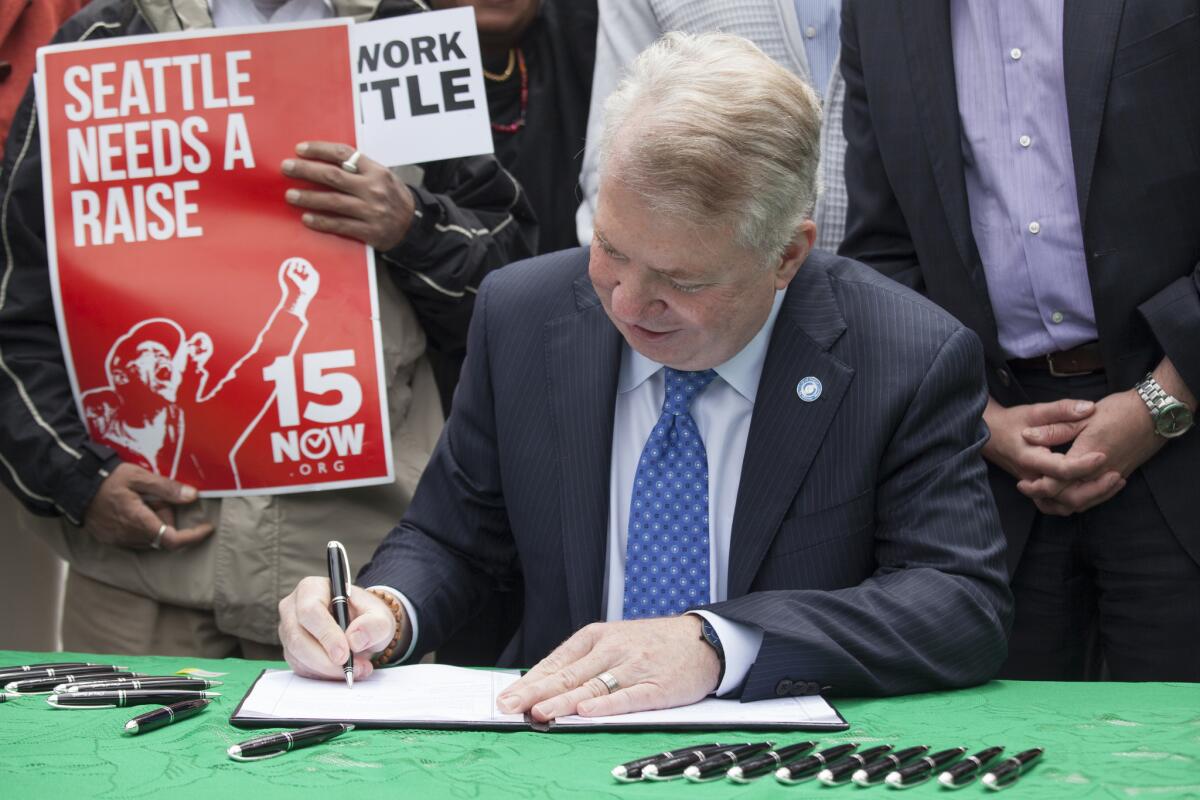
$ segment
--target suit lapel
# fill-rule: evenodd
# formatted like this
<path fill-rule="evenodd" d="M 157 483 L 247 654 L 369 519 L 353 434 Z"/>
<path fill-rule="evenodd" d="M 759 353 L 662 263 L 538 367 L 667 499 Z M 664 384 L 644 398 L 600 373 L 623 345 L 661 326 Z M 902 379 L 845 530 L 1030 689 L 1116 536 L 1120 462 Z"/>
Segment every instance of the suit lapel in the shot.
<path fill-rule="evenodd" d="M 1081 224 L 1085 224 L 1088 199 L 1114 54 L 1125 0 L 1067 0 L 1064 7 L 1063 62 L 1070 135 Z"/>
<path fill-rule="evenodd" d="M 826 272 L 814 264 L 811 256 L 792 284 L 773 330 L 756 398 L 739 486 L 731 535 L 728 595 L 731 599 L 746 594 L 784 516 L 793 501 L 822 442 L 854 373 L 828 351 L 846 328 Z M 797 393 L 797 383 L 809 375 L 822 381 L 822 395 L 814 402 L 802 402 Z"/>
<path fill-rule="evenodd" d="M 897 5 L 903 31 L 903 39 L 917 115 L 950 233 L 979 305 L 990 313 L 991 308 L 985 275 L 972 230 L 965 182 L 961 140 L 962 130 L 958 106 L 949 0 L 913 2 L 900 0 Z"/>
<path fill-rule="evenodd" d="M 586 275 L 575 283 L 576 312 L 546 323 L 547 380 L 558 465 L 558 495 L 566 581 L 573 630 L 600 619 L 603 575 L 605 566 L 613 421 L 622 339 L 604 312 Z"/>

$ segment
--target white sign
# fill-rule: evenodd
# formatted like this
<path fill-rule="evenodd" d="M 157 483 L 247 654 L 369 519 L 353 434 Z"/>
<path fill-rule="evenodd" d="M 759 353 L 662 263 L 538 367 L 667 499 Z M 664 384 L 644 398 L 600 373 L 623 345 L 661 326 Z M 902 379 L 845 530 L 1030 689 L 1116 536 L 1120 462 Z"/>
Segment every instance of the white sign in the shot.
<path fill-rule="evenodd" d="M 359 23 L 351 27 L 351 55 L 354 66 L 359 102 L 358 147 L 369 157 L 388 166 L 402 165 L 493 152 L 489 115 L 482 74 L 482 66 L 473 8 L 458 8 Z"/>

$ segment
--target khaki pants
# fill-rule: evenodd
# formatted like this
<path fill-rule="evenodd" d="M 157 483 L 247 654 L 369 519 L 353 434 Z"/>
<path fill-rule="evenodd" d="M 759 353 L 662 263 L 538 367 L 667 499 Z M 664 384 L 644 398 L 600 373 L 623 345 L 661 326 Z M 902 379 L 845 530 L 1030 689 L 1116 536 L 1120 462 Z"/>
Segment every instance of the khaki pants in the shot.
<path fill-rule="evenodd" d="M 169 605 L 86 577 L 71 569 L 67 577 L 62 626 L 63 648 L 69 651 L 106 654 L 183 656 L 202 658 L 236 657 L 267 660 L 282 660 L 282 648 L 229 635 L 217 630 L 212 612 Z"/>

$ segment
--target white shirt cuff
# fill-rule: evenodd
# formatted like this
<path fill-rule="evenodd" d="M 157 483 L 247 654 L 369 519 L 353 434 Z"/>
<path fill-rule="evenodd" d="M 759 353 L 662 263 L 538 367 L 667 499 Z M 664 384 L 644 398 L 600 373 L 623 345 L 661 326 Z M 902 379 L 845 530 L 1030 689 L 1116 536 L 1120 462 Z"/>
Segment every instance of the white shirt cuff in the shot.
<path fill-rule="evenodd" d="M 393 596 L 402 604 L 406 612 L 411 629 L 411 635 L 410 644 L 406 652 L 400 657 L 395 657 L 388 663 L 395 664 L 403 663 L 412 655 L 417 641 L 419 629 L 417 616 L 414 607 L 405 595 L 391 587 L 382 585 L 376 585 L 368 588 L 383 591 Z"/>
<path fill-rule="evenodd" d="M 756 659 L 763 639 L 763 631 L 755 626 L 730 621 L 712 612 L 701 610 L 687 612 L 702 617 L 712 625 L 721 641 L 725 657 L 725 668 L 724 675 L 715 693 L 718 697 L 730 693 L 742 684 Z"/>

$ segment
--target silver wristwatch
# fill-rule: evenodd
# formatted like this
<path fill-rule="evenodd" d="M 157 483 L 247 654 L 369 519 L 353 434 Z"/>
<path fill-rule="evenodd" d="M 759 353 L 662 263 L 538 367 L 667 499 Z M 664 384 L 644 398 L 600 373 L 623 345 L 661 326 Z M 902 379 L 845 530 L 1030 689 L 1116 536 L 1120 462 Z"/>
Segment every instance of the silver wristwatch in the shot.
<path fill-rule="evenodd" d="M 1186 405 L 1167 393 L 1155 379 L 1152 373 L 1148 373 L 1143 380 L 1134 387 L 1148 408 L 1156 434 L 1168 439 L 1177 437 L 1187 432 L 1193 425 L 1193 413 Z"/>

